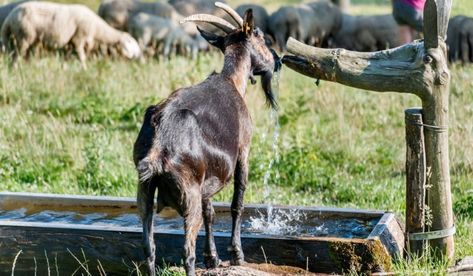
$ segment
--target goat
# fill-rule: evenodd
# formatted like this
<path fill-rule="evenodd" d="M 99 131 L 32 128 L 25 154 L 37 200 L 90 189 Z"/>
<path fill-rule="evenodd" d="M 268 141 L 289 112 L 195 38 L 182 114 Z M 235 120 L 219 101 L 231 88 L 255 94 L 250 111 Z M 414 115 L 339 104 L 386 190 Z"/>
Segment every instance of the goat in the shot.
<path fill-rule="evenodd" d="M 260 75 L 265 96 L 271 107 L 276 108 L 277 104 L 271 88 L 272 72 L 279 70 L 278 56 L 266 46 L 263 34 L 259 29 L 254 27 L 252 10 L 246 11 L 243 19 L 227 5 L 218 2 L 214 4 L 234 18 L 238 25 L 237 29 L 230 23 L 214 15 L 198 14 L 185 18 L 182 22 L 202 22 L 209 23 L 223 31 L 225 35 L 221 36 L 199 29 L 202 36 L 212 45 L 224 52 L 224 64 L 221 73 L 213 73 L 201 83 L 174 91 L 167 99 L 147 109 L 142 127 L 135 143 L 133 156 L 139 179 L 137 198 L 138 209 L 143 223 L 143 242 L 148 272 L 151 276 L 155 274 L 155 245 L 153 237 L 153 220 L 154 194 L 158 189 L 156 213 L 167 207 L 174 208 L 184 219 L 185 240 L 184 251 L 184 264 L 187 275 L 195 275 L 195 245 L 198 232 L 204 219 L 206 233 L 204 259 L 206 267 L 211 268 L 217 267 L 220 261 L 217 253 L 212 231 L 214 212 L 211 202 L 211 197 L 222 189 L 233 175 L 234 179 L 234 192 L 231 206 L 232 222 L 232 235 L 229 249 L 232 253 L 231 263 L 238 265 L 244 263 L 244 255 L 241 247 L 240 230 L 244 192 L 247 184 L 248 170 L 248 159 L 252 130 L 251 118 L 243 98 L 245 94 L 247 82 L 254 75 Z"/>

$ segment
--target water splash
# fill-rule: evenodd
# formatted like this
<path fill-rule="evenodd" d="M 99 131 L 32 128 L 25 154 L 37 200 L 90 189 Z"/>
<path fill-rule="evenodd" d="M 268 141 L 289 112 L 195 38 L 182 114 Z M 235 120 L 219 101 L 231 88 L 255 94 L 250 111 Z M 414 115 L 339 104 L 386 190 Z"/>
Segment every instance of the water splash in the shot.
<path fill-rule="evenodd" d="M 250 217 L 249 222 L 249 227 L 250 231 L 258 233 L 258 232 L 270 235 L 282 235 L 286 236 L 293 235 L 297 235 L 301 233 L 301 228 L 302 222 L 306 220 L 306 214 L 297 209 L 284 210 L 278 209 L 274 210 L 270 204 L 271 208 L 271 212 L 269 212 L 265 215 L 260 212 L 257 217 Z"/>

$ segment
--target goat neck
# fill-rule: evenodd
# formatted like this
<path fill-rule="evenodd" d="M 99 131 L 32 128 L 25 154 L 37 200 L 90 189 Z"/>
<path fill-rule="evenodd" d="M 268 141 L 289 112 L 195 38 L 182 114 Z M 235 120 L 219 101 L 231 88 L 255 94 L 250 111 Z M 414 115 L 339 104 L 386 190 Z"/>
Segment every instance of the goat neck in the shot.
<path fill-rule="evenodd" d="M 249 50 L 245 47 L 241 45 L 233 45 L 228 47 L 227 47 L 225 51 L 224 64 L 221 74 L 224 77 L 231 80 L 238 91 L 242 97 L 245 96 L 246 89 L 248 80 L 251 75 L 251 58 Z"/>

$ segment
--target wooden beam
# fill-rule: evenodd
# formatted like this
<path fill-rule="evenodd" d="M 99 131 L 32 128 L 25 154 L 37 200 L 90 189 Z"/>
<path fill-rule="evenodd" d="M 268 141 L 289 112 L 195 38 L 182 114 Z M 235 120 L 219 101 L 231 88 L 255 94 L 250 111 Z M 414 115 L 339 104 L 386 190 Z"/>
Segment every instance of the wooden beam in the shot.
<path fill-rule="evenodd" d="M 298 41 L 291 37 L 287 43 L 287 48 L 290 53 L 295 55 L 285 55 L 281 61 L 290 68 L 302 74 L 313 78 L 335 82 L 357 88 L 381 92 L 392 91 L 392 92 L 411 93 L 422 97 L 427 94 L 425 86 L 422 80 L 424 70 L 422 61 L 424 53 L 422 42 L 417 42 L 392 49 L 375 52 L 360 52 L 350 51 L 343 49 L 325 49 L 309 46 Z"/>
<path fill-rule="evenodd" d="M 419 233 L 424 232 L 425 220 L 425 192 L 426 170 L 426 161 L 424 145 L 424 140 L 422 114 L 422 108 L 411 108 L 405 110 L 406 136 L 406 224 L 406 235 L 408 243 L 409 252 L 418 255 L 422 255 L 425 248 L 425 241 L 409 240 L 408 238 L 410 233 Z"/>

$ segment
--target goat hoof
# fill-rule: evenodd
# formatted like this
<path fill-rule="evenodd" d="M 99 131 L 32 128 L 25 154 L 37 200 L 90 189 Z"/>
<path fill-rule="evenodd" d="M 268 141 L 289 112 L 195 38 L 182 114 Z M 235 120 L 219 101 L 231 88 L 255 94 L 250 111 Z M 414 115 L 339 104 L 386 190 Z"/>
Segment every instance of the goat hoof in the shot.
<path fill-rule="evenodd" d="M 214 256 L 210 257 L 211 256 L 204 258 L 204 263 L 206 268 L 209 269 L 217 268 L 220 265 L 221 261 L 218 256 Z"/>
<path fill-rule="evenodd" d="M 154 263 L 152 266 L 148 265 L 147 268 L 147 272 L 149 276 L 155 276 L 156 274 L 154 266 Z"/>
<path fill-rule="evenodd" d="M 245 264 L 244 258 L 232 258 L 230 262 L 231 265 L 236 266 L 240 266 Z"/>

